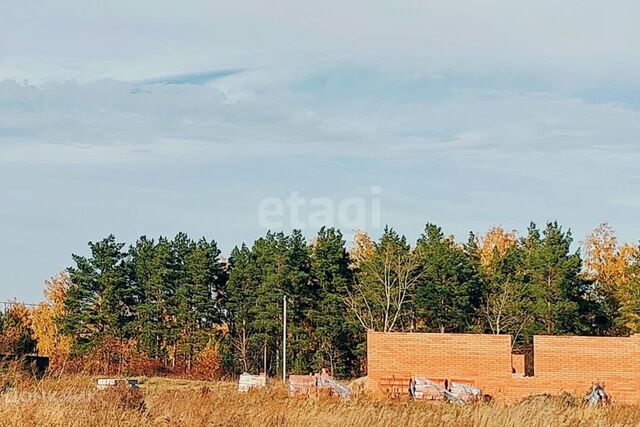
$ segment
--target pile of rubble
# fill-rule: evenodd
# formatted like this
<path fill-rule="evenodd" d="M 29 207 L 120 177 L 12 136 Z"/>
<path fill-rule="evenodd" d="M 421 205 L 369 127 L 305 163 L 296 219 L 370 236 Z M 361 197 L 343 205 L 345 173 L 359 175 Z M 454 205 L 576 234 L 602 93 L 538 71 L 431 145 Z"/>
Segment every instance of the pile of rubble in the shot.
<path fill-rule="evenodd" d="M 452 403 L 465 404 L 479 401 L 482 397 L 481 389 L 470 384 L 464 384 L 446 380 L 437 382 L 426 378 L 418 377 L 413 377 L 409 384 L 409 394 L 413 399 L 442 400 Z"/>
<path fill-rule="evenodd" d="M 342 399 L 347 400 L 351 398 L 351 390 L 346 386 L 338 382 L 331 377 L 324 368 L 321 372 L 311 375 L 289 375 L 288 390 L 290 396 L 299 395 L 309 395 L 309 394 L 323 389 L 328 390 L 330 394 L 334 394 L 340 396 Z"/>

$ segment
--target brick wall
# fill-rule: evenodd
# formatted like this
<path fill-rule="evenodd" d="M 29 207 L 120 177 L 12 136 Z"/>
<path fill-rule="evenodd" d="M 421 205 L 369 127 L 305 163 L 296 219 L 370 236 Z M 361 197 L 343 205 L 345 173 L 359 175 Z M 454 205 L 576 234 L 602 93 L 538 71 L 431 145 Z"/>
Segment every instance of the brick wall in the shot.
<path fill-rule="evenodd" d="M 512 368 L 521 373 L 524 361 L 521 356 L 511 357 L 511 337 L 506 335 L 394 333 L 369 332 L 367 336 L 368 342 L 368 376 L 374 386 L 391 377 L 402 378 L 421 376 L 433 379 L 445 379 L 470 382 L 482 388 L 484 392 L 498 399 L 515 400 L 531 394 L 568 392 L 581 395 L 586 393 L 594 381 L 604 383 L 606 390 L 614 401 L 640 404 L 640 335 L 625 338 L 534 336 L 533 376 L 524 377 L 520 374 L 512 374 Z"/>
<path fill-rule="evenodd" d="M 484 388 L 490 394 L 500 394 L 504 385 L 512 376 L 511 355 L 511 337 L 506 335 L 455 334 L 387 333 L 369 331 L 368 336 L 368 377 L 375 382 L 394 376 L 408 379 L 415 375 L 433 379 L 445 379 L 471 382 Z"/>
<path fill-rule="evenodd" d="M 534 336 L 534 376 L 547 384 L 550 392 L 567 391 L 573 393 L 583 393 L 590 387 L 592 382 L 598 382 L 604 385 L 606 390 L 614 400 L 635 401 L 640 402 L 640 360 L 638 359 L 640 347 L 640 335 L 629 337 L 592 337 L 570 336 Z"/>
<path fill-rule="evenodd" d="M 524 375 L 525 371 L 525 355 L 523 354 L 512 354 L 511 357 L 513 372 L 513 373 L 518 374 Z"/>

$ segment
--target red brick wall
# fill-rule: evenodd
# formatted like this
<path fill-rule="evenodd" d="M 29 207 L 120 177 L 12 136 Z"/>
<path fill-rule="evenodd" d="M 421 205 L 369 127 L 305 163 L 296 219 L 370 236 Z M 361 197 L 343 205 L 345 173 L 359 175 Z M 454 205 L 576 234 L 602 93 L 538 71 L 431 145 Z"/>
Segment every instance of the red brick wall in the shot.
<path fill-rule="evenodd" d="M 535 336 L 534 341 L 534 377 L 512 376 L 512 364 L 520 370 L 520 359 L 512 360 L 510 335 L 394 333 L 368 332 L 368 375 L 373 385 L 388 377 L 409 378 L 413 376 L 423 376 L 428 378 L 471 381 L 493 397 L 512 400 L 539 393 L 559 393 L 563 391 L 581 395 L 586 393 L 594 380 L 605 384 L 605 389 L 614 401 L 640 404 L 640 335 L 624 338 Z"/>
<path fill-rule="evenodd" d="M 435 379 L 464 380 L 482 386 L 491 394 L 499 393 L 504 385 L 512 376 L 511 357 L 511 337 L 506 335 L 456 334 L 386 333 L 369 331 L 368 336 L 368 378 L 374 381 L 393 376 L 405 378 L 419 376 Z"/>
<path fill-rule="evenodd" d="M 512 354 L 511 356 L 513 371 L 514 373 L 524 375 L 525 369 L 525 355 L 523 354 Z"/>
<path fill-rule="evenodd" d="M 567 391 L 573 393 L 583 393 L 590 388 L 592 382 L 598 382 L 604 385 L 607 392 L 614 400 L 633 401 L 640 401 L 640 336 L 624 337 L 543 336 L 534 336 L 534 377 L 544 381 L 551 392 Z"/>

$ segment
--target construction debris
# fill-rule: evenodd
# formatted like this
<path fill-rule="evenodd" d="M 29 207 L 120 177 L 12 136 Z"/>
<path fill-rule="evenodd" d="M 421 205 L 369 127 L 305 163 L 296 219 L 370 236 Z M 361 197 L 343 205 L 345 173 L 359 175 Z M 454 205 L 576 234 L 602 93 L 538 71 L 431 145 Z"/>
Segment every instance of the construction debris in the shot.
<path fill-rule="evenodd" d="M 239 379 L 238 390 L 240 392 L 246 392 L 252 389 L 257 389 L 266 387 L 266 375 L 263 373 L 259 375 L 253 375 L 246 373 L 241 374 Z"/>
<path fill-rule="evenodd" d="M 407 395 L 407 393 L 412 394 L 410 388 L 412 383 L 412 379 L 408 377 L 398 377 L 394 376 L 382 378 L 379 383 L 383 391 L 392 399 L 401 398 Z"/>
<path fill-rule="evenodd" d="M 605 405 L 609 403 L 610 399 L 606 392 L 605 393 L 604 386 L 593 382 L 591 391 L 586 395 L 585 399 L 588 405 L 591 406 Z"/>
<path fill-rule="evenodd" d="M 444 391 L 445 398 L 448 402 L 460 404 L 464 404 L 479 401 L 481 396 L 481 392 L 480 388 L 471 385 L 452 382 L 451 381 L 449 389 Z"/>
<path fill-rule="evenodd" d="M 414 400 L 418 399 L 435 400 L 442 400 L 453 403 L 464 404 L 478 401 L 481 397 L 481 392 L 480 388 L 467 384 L 445 380 L 433 380 L 419 377 L 415 377 L 410 381 L 409 388 L 410 395 Z"/>
<path fill-rule="evenodd" d="M 319 376 L 321 377 L 317 377 L 317 386 L 322 389 L 323 387 L 331 389 L 335 393 L 339 395 L 342 399 L 347 400 L 351 397 L 351 390 L 346 386 L 334 380 L 330 377 L 325 377 Z"/>
<path fill-rule="evenodd" d="M 348 384 L 348 388 L 355 394 L 364 394 L 368 392 L 369 390 L 368 376 L 363 376 L 352 381 Z"/>
<path fill-rule="evenodd" d="M 339 395 L 342 399 L 347 400 L 351 397 L 351 390 L 346 386 L 336 381 L 323 368 L 322 372 L 312 375 L 290 375 L 288 383 L 289 394 L 290 396 L 299 395 L 308 395 L 321 389 L 328 389 L 331 393 Z"/>
<path fill-rule="evenodd" d="M 425 378 L 415 377 L 409 382 L 409 394 L 414 400 L 418 399 L 435 400 L 444 400 L 444 392 L 447 386 L 443 383 L 430 380 Z"/>
<path fill-rule="evenodd" d="M 316 377 L 312 375 L 290 375 L 288 379 L 288 391 L 290 396 L 299 395 L 309 395 L 317 386 Z"/>

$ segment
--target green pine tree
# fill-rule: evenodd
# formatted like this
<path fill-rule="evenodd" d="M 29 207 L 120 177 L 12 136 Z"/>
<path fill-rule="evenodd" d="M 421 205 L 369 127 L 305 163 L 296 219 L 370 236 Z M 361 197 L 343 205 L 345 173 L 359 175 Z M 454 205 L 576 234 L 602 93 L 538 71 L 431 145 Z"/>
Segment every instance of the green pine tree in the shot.
<path fill-rule="evenodd" d="M 183 258 L 179 260 L 178 265 L 182 266 L 176 286 L 176 296 L 177 322 L 180 331 L 178 343 L 180 348 L 177 352 L 182 353 L 188 371 L 192 367 L 195 355 L 205 347 L 214 332 L 214 327 L 222 323 L 222 299 L 224 295 L 224 286 L 226 282 L 226 274 L 217 245 L 214 241 L 209 242 L 203 238 L 196 242 L 190 241 L 186 242 L 179 234 L 176 250 Z"/>
<path fill-rule="evenodd" d="M 570 231 L 563 231 L 561 226 L 556 222 L 549 222 L 541 235 L 535 224 L 531 224 L 528 234 L 523 240 L 523 253 L 528 295 L 530 299 L 529 309 L 535 320 L 533 332 L 549 334 L 559 334 L 580 332 L 584 329 L 580 321 L 586 287 L 586 282 L 580 277 L 581 261 L 579 251 L 571 252 L 572 237 Z"/>
<path fill-rule="evenodd" d="M 258 276 L 258 285 L 255 296 L 255 304 L 250 308 L 251 322 L 250 327 L 254 339 L 266 353 L 267 369 L 271 375 L 280 372 L 280 354 L 283 319 L 282 314 L 282 303 L 285 292 L 285 279 L 287 267 L 287 239 L 282 232 L 276 234 L 269 232 L 266 236 L 257 240 L 252 247 L 252 251 Z"/>
<path fill-rule="evenodd" d="M 139 343 L 149 357 L 161 359 L 166 366 L 169 360 L 168 343 L 172 341 L 171 329 L 172 305 L 175 295 L 175 285 L 172 280 L 171 267 L 172 256 L 170 242 L 165 237 L 160 237 L 157 243 L 143 236 L 130 249 L 132 280 L 135 284 L 135 288 L 140 291 L 139 302 L 137 306 L 136 331 Z"/>
<path fill-rule="evenodd" d="M 261 369 L 262 343 L 256 341 L 254 334 L 254 328 L 252 328 L 255 312 L 253 308 L 256 303 L 256 297 L 260 281 L 260 276 L 251 250 L 244 244 L 239 248 L 234 248 L 229 259 L 229 277 L 227 285 L 226 313 L 229 330 L 229 343 L 232 354 L 230 363 L 231 369 L 235 371 L 258 373 Z"/>
<path fill-rule="evenodd" d="M 91 254 L 89 258 L 78 255 L 73 255 L 76 266 L 68 269 L 72 285 L 70 286 L 65 304 L 67 315 L 64 320 L 63 331 L 75 338 L 76 350 L 88 350 L 106 337 L 127 338 L 132 335 L 132 322 L 135 316 L 136 297 L 138 293 L 131 285 L 128 272 L 129 266 L 126 253 L 122 251 L 124 244 L 116 242 L 115 236 L 111 235 L 97 243 L 89 242 Z"/>
<path fill-rule="evenodd" d="M 329 368 L 335 376 L 344 377 L 357 374 L 357 368 L 355 350 L 360 341 L 364 338 L 359 325 L 355 325 L 352 318 L 347 310 L 344 300 L 351 288 L 353 280 L 352 272 L 349 268 L 349 258 L 341 232 L 333 228 L 322 227 L 311 247 L 311 278 L 316 294 L 316 300 L 310 312 L 314 344 L 313 369 L 318 372 L 322 368 Z"/>
<path fill-rule="evenodd" d="M 477 273 L 474 266 L 462 247 L 455 242 L 452 237 L 445 236 L 440 228 L 433 224 L 427 224 L 424 233 L 419 239 L 417 245 L 417 253 L 421 261 L 421 274 L 415 292 L 414 303 L 417 329 L 426 331 L 455 332 L 464 332 L 472 327 L 475 308 L 472 304 L 471 295 L 477 286 Z"/>

